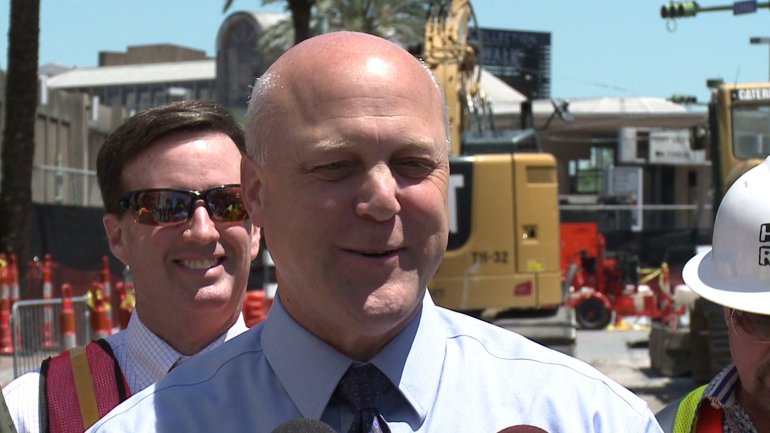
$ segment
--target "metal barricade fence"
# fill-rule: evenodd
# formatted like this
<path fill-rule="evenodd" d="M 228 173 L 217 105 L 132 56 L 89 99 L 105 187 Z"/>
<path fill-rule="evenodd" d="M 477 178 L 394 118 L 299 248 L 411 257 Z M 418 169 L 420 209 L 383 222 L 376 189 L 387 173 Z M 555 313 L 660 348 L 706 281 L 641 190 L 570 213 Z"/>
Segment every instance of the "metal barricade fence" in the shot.
<path fill-rule="evenodd" d="M 42 361 L 49 357 L 54 356 L 65 350 L 62 337 L 61 320 L 61 313 L 62 301 L 60 297 L 51 299 L 23 300 L 17 302 L 13 305 L 11 317 L 11 329 L 13 340 L 13 358 L 14 378 L 18 377 L 24 373 L 38 369 Z M 90 332 L 89 310 L 86 296 L 71 297 L 75 318 L 76 345 L 84 345 L 90 342 Z"/>

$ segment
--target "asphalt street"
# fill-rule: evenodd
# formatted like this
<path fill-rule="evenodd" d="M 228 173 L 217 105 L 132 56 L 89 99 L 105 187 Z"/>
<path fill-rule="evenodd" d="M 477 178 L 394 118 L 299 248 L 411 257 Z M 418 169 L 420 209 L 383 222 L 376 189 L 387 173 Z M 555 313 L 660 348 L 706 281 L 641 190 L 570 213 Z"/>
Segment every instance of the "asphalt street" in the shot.
<path fill-rule="evenodd" d="M 578 331 L 575 356 L 580 359 L 590 364 L 635 393 L 648 402 L 654 413 L 663 407 L 669 402 L 675 400 L 697 386 L 689 376 L 672 378 L 659 376 L 651 369 L 648 348 L 649 331 L 644 326 L 636 329 L 591 331 L 583 330 Z"/>

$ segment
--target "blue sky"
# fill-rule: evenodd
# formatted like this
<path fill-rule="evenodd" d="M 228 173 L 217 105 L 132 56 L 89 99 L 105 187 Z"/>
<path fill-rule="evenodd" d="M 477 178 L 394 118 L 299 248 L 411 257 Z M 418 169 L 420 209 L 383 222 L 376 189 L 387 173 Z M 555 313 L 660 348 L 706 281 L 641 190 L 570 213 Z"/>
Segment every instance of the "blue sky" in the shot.
<path fill-rule="evenodd" d="M 674 32 L 658 14 L 663 0 L 474 0 L 474 4 L 480 27 L 550 32 L 552 37 L 552 96 L 564 98 L 610 96 L 621 97 L 646 96 L 669 97 L 673 94 L 690 94 L 702 101 L 707 100 L 706 78 L 721 78 L 727 81 L 766 81 L 770 75 L 770 45 L 749 45 L 750 36 L 770 36 L 770 10 L 764 8 L 753 14 L 734 16 L 729 12 L 712 12 L 676 21 Z M 127 46 L 155 43 L 173 43 L 204 50 L 213 57 L 216 33 L 226 15 L 222 14 L 223 0 L 41 0 L 41 63 L 53 62 L 71 66 L 96 66 L 99 51 L 125 51 Z M 0 2 L 0 68 L 7 68 L 7 35 L 10 0 Z M 262 8 L 260 0 L 235 0 L 230 11 L 247 10 L 282 11 L 281 5 Z M 731 5 L 730 1 L 700 0 L 700 6 Z"/>

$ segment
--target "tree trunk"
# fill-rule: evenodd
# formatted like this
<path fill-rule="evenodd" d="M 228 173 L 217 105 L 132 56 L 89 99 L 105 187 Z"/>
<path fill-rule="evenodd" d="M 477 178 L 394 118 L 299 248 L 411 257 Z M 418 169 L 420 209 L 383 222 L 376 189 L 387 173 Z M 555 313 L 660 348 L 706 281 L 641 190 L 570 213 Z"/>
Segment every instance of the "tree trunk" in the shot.
<path fill-rule="evenodd" d="M 5 112 L 5 127 L 2 138 L 2 181 L 0 185 L 0 251 L 15 253 L 18 260 L 20 276 L 20 284 L 25 287 L 26 264 L 28 260 L 29 224 L 32 209 L 31 192 L 31 183 L 34 148 L 34 128 L 38 97 L 38 83 L 37 79 L 38 61 L 40 0 L 11 0 L 8 52 L 8 69 L 6 85 Z"/>
<path fill-rule="evenodd" d="M 293 27 L 295 32 L 295 38 L 294 43 L 297 44 L 311 37 L 310 25 L 311 17 L 311 12 L 314 0 L 288 0 L 289 11 L 291 11 Z"/>

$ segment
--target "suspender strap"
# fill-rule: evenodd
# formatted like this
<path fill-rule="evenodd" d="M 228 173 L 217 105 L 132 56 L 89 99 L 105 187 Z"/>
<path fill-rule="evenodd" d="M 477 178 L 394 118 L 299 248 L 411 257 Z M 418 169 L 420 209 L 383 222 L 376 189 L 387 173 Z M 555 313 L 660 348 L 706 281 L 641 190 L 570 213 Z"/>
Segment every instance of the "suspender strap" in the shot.
<path fill-rule="evenodd" d="M 40 369 L 39 384 L 39 416 L 41 429 L 41 433 L 50 433 L 48 418 L 47 383 L 47 376 L 50 362 L 52 358 L 50 357 L 42 361 Z"/>
<path fill-rule="evenodd" d="M 109 343 L 104 339 L 99 339 L 94 341 L 94 343 L 98 344 L 105 353 L 109 355 L 113 362 L 114 377 L 117 389 L 119 400 L 121 402 L 125 401 L 131 394 L 116 357 Z"/>
<path fill-rule="evenodd" d="M 76 348 L 44 361 L 41 367 L 41 423 L 44 427 L 43 431 L 49 433 L 82 433 L 113 408 L 130 396 L 130 391 L 112 351 L 106 341 L 97 341 L 82 347 Z"/>
<path fill-rule="evenodd" d="M 75 387 L 80 408 L 80 412 L 83 422 L 83 428 L 84 430 L 95 423 L 99 419 L 99 415 L 91 372 L 86 351 L 86 347 L 80 346 L 70 350 L 70 358 L 73 374 Z"/>

